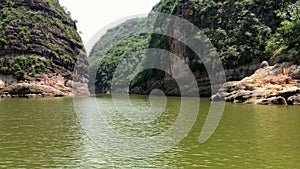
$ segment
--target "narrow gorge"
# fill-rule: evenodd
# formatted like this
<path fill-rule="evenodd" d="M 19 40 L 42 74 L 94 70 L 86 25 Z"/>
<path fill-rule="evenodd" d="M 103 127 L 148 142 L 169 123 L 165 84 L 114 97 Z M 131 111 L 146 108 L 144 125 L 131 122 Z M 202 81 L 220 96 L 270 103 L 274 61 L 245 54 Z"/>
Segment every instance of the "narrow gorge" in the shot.
<path fill-rule="evenodd" d="M 259 69 L 262 62 L 267 61 L 271 66 L 278 65 L 277 67 L 284 63 L 288 65 L 294 65 L 287 74 L 299 71 L 299 40 L 299 19 L 294 11 L 299 8 L 299 3 L 295 0 L 290 0 L 281 2 L 270 0 L 262 2 L 260 1 L 235 1 L 231 0 L 221 1 L 217 0 L 211 1 L 189 0 L 161 0 L 157 5 L 153 7 L 153 12 L 159 12 L 168 14 L 179 17 L 188 21 L 196 26 L 207 36 L 219 55 L 225 70 L 226 81 L 239 81 L 253 74 Z M 179 74 L 178 65 L 182 62 L 186 63 L 193 73 L 197 81 L 200 96 L 204 97 L 208 97 L 216 93 L 211 93 L 211 85 L 209 76 L 202 62 L 196 54 L 192 50 L 177 39 L 163 36 L 156 34 L 147 35 L 143 40 L 143 48 L 156 48 L 166 50 L 170 52 L 169 60 L 170 64 L 166 67 L 164 71 L 152 70 L 144 71 L 135 78 L 130 87 L 130 93 L 147 95 L 154 89 L 161 89 L 166 94 L 172 96 L 180 96 L 180 91 L 178 85 L 172 77 Z M 130 50 L 124 44 L 136 43 L 139 42 L 139 36 L 132 36 L 122 45 L 117 44 L 118 48 L 115 53 L 122 53 L 122 56 L 118 55 L 110 56 L 112 52 L 107 53 L 99 47 L 100 43 L 110 42 L 103 38 L 95 45 L 91 56 L 102 58 L 106 56 L 119 60 L 110 64 L 106 59 L 100 64 L 103 65 L 116 67 Z M 176 24 L 172 25 L 172 22 L 163 22 L 159 19 L 155 19 L 152 24 L 152 30 L 169 29 L 174 34 L 179 32 L 183 38 L 197 39 L 198 37 L 190 34 L 189 30 Z M 96 88 L 100 88 L 99 92 L 109 92 L 113 69 L 109 70 L 100 66 L 97 76 L 96 74 L 97 79 L 105 79 L 105 86 L 101 81 L 95 82 Z M 117 39 L 121 36 L 129 32 L 129 26 L 133 27 L 139 25 L 139 23 L 125 23 L 114 29 L 119 31 L 110 31 L 107 35 L 112 39 Z M 297 77 L 293 76 L 289 77 L 297 84 Z M 152 64 L 159 64 L 159 61 L 155 60 Z M 173 57 L 174 54 L 179 57 Z"/>

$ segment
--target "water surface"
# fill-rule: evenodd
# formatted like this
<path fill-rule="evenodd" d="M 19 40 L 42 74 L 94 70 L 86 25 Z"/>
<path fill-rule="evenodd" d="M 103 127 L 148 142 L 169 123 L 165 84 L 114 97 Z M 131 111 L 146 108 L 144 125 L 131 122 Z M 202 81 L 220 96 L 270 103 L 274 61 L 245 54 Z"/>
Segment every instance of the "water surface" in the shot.
<path fill-rule="evenodd" d="M 199 136 L 208 112 L 210 103 L 207 98 L 202 98 L 197 120 L 189 134 L 177 145 L 172 149 L 155 157 L 139 158 L 123 158 L 104 150 L 89 138 L 81 127 L 74 108 L 72 98 L 48 98 L 44 99 L 0 99 L 0 168 L 110 168 L 114 167 L 121 168 L 285 168 L 300 168 L 300 106 L 268 106 L 233 104 L 227 104 L 221 121 L 214 135 L 205 144 L 199 144 Z M 116 110 L 110 97 L 98 97 L 97 101 L 110 125 L 117 131 L 131 137 L 147 137 L 159 134 L 167 129 L 176 119 L 180 106 L 180 98 L 168 97 L 166 111 L 154 121 L 146 124 L 137 124 L 125 119 Z M 135 96 L 131 98 L 133 105 L 142 110 L 149 108 L 148 98 L 144 96 Z M 84 101 L 91 98 L 82 98 Z"/>

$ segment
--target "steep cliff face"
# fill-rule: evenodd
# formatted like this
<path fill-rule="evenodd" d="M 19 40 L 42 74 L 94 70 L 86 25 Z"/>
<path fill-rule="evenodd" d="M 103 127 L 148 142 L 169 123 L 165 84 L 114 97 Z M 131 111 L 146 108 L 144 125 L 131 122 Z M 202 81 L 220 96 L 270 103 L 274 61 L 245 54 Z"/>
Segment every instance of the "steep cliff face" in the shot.
<path fill-rule="evenodd" d="M 87 94 L 87 87 L 88 77 L 87 70 L 88 64 L 85 51 L 80 37 L 76 29 L 76 24 L 61 6 L 57 0 L 1 0 L 0 7 L 0 74 L 7 77 L 10 76 L 16 79 L 18 84 L 12 84 L 4 79 L 0 79 L 4 84 L 1 89 L 1 92 L 10 95 L 24 95 L 28 94 L 49 95 L 70 95 L 72 84 L 77 82 L 80 89 L 79 93 Z M 40 88 L 37 92 L 36 88 Z"/>
<path fill-rule="evenodd" d="M 213 46 L 215 47 L 224 67 L 227 81 L 231 81 L 240 80 L 251 75 L 258 69 L 261 62 L 270 59 L 278 48 L 280 49 L 273 58 L 274 64 L 280 61 L 286 61 L 290 62 L 299 59 L 299 39 L 285 37 L 299 37 L 299 8 L 295 8 L 296 0 L 278 1 L 274 0 L 260 1 L 255 1 L 243 0 L 239 1 L 231 0 L 161 0 L 153 9 L 154 12 L 166 13 L 177 16 L 186 20 L 198 27 L 209 39 Z M 118 41 L 118 37 L 122 37 L 126 33 L 131 33 L 129 29 L 122 31 L 115 31 L 125 27 L 121 25 L 113 31 L 109 31 L 98 43 L 94 48 L 93 52 L 97 57 L 107 56 L 99 66 L 95 84 L 100 87 L 98 92 L 104 92 L 110 90 L 110 80 L 114 71 L 121 59 L 133 49 L 141 49 L 127 44 L 144 44 L 144 48 L 154 48 L 163 49 L 171 52 L 168 59 L 169 63 L 166 67 L 164 71 L 156 70 L 148 70 L 143 72 L 132 83 L 130 89 L 130 93 L 139 94 L 148 94 L 154 89 L 158 88 L 162 90 L 168 95 L 180 95 L 179 88 L 173 77 L 180 73 L 180 63 L 184 62 L 187 64 L 197 80 L 199 91 L 201 96 L 211 96 L 211 83 L 207 72 L 202 62 L 196 54 L 184 44 L 177 39 L 157 34 L 151 34 L 150 37 L 143 38 L 135 37 L 127 41 L 113 42 L 120 44 L 109 51 L 105 51 L 106 46 L 100 45 L 108 39 L 113 39 Z M 178 34 L 182 41 L 189 39 L 202 41 L 200 34 L 191 34 L 190 30 L 186 29 L 184 25 L 176 24 L 169 22 L 162 17 L 155 20 L 153 26 L 153 32 L 168 29 L 173 35 Z M 159 59 L 151 59 L 151 64 L 156 65 L 161 63 Z M 283 47 L 274 45 L 275 44 L 285 45 Z M 290 42 L 294 43 L 283 43 L 279 41 Z M 142 23 L 135 22 L 141 25 Z"/>
<path fill-rule="evenodd" d="M 162 0 L 159 4 L 154 7 L 153 11 L 171 14 L 185 19 L 197 26 L 209 39 L 216 48 L 225 69 L 226 77 L 228 81 L 239 80 L 254 73 L 260 63 L 264 60 L 268 60 L 272 56 L 264 51 L 268 41 L 280 26 L 283 19 L 277 15 L 289 5 L 296 2 L 295 0 L 281 1 L 280 2 L 271 0 L 265 1 L 256 1 L 210 0 Z M 154 88 L 162 88 L 167 94 L 174 95 L 180 95 L 177 89 L 172 89 L 175 85 L 170 85 L 172 80 L 171 76 L 178 74 L 178 66 L 181 61 L 188 63 L 198 82 L 199 89 L 202 96 L 210 96 L 210 83 L 207 73 L 198 57 L 182 43 L 175 39 L 162 37 L 154 35 L 151 40 L 150 46 L 154 48 L 162 48 L 167 50 L 178 56 L 178 58 L 170 57 L 170 66 L 165 69 L 166 74 L 160 74 L 160 79 L 153 84 L 143 83 L 138 87 L 132 89 L 133 93 L 141 93 L 146 94 Z M 181 34 L 190 34 L 184 28 L 170 23 L 173 33 L 181 31 Z M 153 75 L 156 79 L 158 75 Z"/>
<path fill-rule="evenodd" d="M 160 4 L 154 8 L 154 11 L 162 12 L 166 11 L 170 14 L 183 18 L 187 20 L 195 25 L 206 34 L 215 47 L 216 47 L 225 67 L 233 68 L 241 64 L 243 64 L 256 59 L 260 60 L 268 58 L 270 56 L 265 56 L 265 48 L 270 37 L 276 30 L 279 27 L 282 20 L 277 14 L 281 12 L 290 4 L 295 3 L 295 0 L 283 1 L 281 2 L 270 0 L 264 2 L 258 1 L 238 1 L 228 0 L 224 1 L 216 0 L 212 1 L 206 0 L 202 1 L 198 0 L 162 0 Z M 172 42 L 171 42 L 167 48 L 172 48 Z M 182 52 L 192 57 L 190 53 Z M 164 39 L 159 39 L 156 41 L 160 41 Z M 165 10 L 167 9 L 173 9 L 171 10 Z"/>

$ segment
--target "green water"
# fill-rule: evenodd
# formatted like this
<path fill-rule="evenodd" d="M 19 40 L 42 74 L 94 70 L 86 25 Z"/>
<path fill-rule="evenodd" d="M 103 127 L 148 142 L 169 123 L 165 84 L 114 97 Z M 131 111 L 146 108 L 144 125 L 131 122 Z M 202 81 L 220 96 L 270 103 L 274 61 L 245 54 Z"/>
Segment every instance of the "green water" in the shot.
<path fill-rule="evenodd" d="M 51 98 L 47 99 L 0 99 L 0 168 L 285 168 L 300 168 L 300 106 L 267 106 L 232 104 L 227 104 L 221 122 L 212 137 L 205 144 L 199 144 L 199 136 L 208 112 L 209 104 L 206 98 L 201 99 L 201 105 L 197 120 L 189 134 L 178 144 L 170 150 L 157 156 L 144 158 L 124 158 L 106 151 L 89 138 L 81 127 L 74 108 L 72 98 Z M 148 124 L 134 124 L 118 115 L 110 98 L 101 96 L 97 101 L 104 112 L 109 123 L 117 131 L 132 137 L 145 137 L 155 135 L 165 130 L 175 121 L 180 105 L 180 98 L 169 97 L 166 110 L 158 119 Z M 132 104 L 141 109 L 147 108 L 150 104 L 145 96 L 132 97 Z M 83 103 L 88 98 L 82 98 Z"/>

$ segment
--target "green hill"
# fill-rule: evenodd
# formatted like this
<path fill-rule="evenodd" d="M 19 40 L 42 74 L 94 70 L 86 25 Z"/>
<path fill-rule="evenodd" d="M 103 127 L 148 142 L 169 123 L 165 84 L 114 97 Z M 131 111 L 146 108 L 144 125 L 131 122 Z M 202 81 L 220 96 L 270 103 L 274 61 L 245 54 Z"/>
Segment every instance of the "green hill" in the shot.
<path fill-rule="evenodd" d="M 131 55 L 146 48 L 148 49 L 150 36 L 147 32 L 152 28 L 147 26 L 148 23 L 146 18 L 135 18 L 127 21 L 112 29 L 108 30 L 106 34 L 94 45 L 89 56 L 90 70 L 90 86 L 94 86 L 96 83 L 95 88 L 96 92 L 107 92 L 110 90 L 111 82 L 115 70 L 122 60 Z M 128 64 L 128 69 L 131 69 L 137 63 L 139 63 L 144 54 L 141 54 L 135 57 L 134 63 Z"/>

